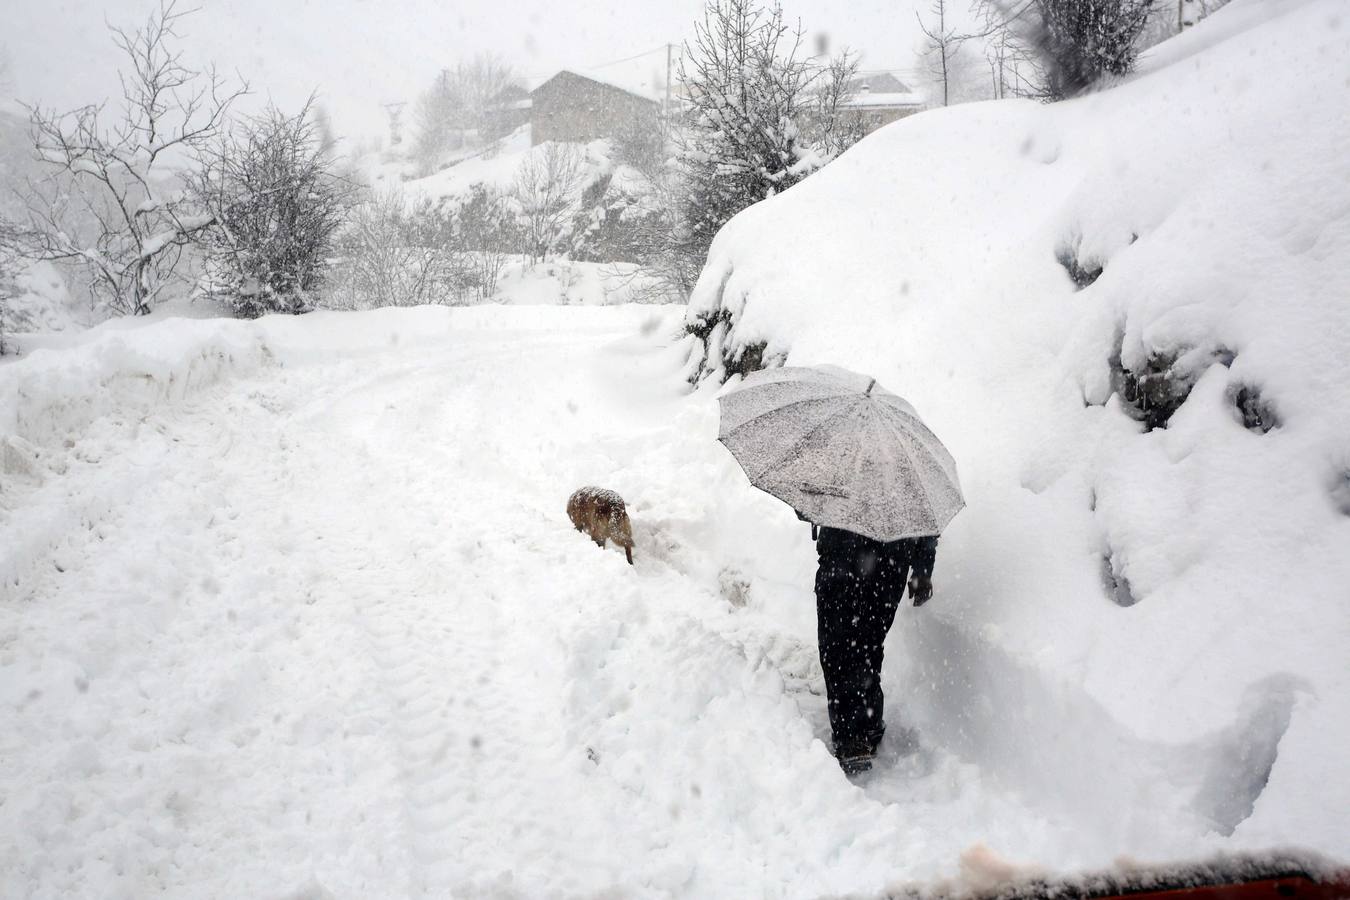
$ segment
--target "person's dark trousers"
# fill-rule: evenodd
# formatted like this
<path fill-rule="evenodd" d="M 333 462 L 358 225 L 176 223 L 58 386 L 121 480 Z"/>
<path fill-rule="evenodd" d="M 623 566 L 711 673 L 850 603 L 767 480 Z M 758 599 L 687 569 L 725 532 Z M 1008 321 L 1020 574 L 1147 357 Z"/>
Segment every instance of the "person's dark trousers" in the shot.
<path fill-rule="evenodd" d="M 822 528 L 817 543 L 819 566 L 814 587 L 817 599 L 819 651 L 827 689 L 829 717 L 836 750 L 863 742 L 875 747 L 884 730 L 884 699 L 880 681 L 885 639 L 903 596 L 911 565 L 922 577 L 931 577 L 937 539 L 927 538 L 881 543 L 841 529 Z"/>

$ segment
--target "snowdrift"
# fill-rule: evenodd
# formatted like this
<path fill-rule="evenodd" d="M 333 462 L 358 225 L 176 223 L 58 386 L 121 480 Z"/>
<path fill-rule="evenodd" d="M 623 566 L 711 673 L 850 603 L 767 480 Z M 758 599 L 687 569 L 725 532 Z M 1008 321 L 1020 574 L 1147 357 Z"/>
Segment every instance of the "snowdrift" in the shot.
<path fill-rule="evenodd" d="M 1056 106 L 1000 101 L 925 113 L 880 130 L 802 185 L 742 213 L 719 234 L 690 306 L 689 325 L 705 334 L 701 375 L 715 383 L 755 354 L 796 365 L 834 363 L 870 373 L 913 403 L 956 456 L 970 506 L 949 528 L 939 552 L 935 602 L 898 623 L 888 658 L 908 721 L 999 782 L 1032 792 L 1125 850 L 1151 844 L 1140 808 L 1171 809 L 1173 823 L 1214 849 L 1289 843 L 1340 854 L 1350 848 L 1350 782 L 1343 774 L 1350 724 L 1350 316 L 1350 15 L 1336 0 L 1238 1 L 1153 53 L 1130 82 Z"/>

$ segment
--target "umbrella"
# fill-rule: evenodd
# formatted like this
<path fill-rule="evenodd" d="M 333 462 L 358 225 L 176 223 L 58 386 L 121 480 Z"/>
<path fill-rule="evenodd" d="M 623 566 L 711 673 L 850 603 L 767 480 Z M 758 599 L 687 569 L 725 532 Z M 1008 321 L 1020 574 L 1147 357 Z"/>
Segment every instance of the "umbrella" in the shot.
<path fill-rule="evenodd" d="M 739 387 L 719 397 L 721 417 L 719 438 L 746 472 L 752 485 L 786 502 L 813 524 L 845 529 L 881 541 L 938 534 L 964 505 L 954 459 L 904 399 L 878 386 L 875 379 L 834 366 L 776 368 L 752 373 Z"/>

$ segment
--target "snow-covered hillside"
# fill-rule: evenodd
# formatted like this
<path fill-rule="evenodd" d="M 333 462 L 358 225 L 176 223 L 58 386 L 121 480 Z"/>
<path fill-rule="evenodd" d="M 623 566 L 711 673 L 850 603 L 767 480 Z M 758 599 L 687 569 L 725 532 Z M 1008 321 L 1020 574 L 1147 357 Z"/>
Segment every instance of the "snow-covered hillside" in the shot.
<path fill-rule="evenodd" d="M 713 324 L 709 368 L 734 363 L 747 347 L 796 365 L 831 362 L 868 372 L 913 402 L 957 457 L 970 507 L 951 525 L 938 557 L 938 600 L 897 628 L 894 662 L 906 717 L 995 782 L 1019 786 L 1129 848 L 1155 825 L 1139 810 L 1170 803 L 1173 823 L 1201 841 L 1248 845 L 1290 842 L 1342 852 L 1350 850 L 1350 786 L 1344 763 L 1350 732 L 1350 172 L 1350 15 L 1337 0 L 1239 0 L 1157 51 L 1137 77 L 1106 92 L 1056 105 L 1001 101 L 924 114 L 881 130 L 804 184 L 742 214 L 719 234 L 690 309 L 693 320 Z"/>
<path fill-rule="evenodd" d="M 546 145 L 532 145 L 530 127 L 526 124 L 500 140 L 481 147 L 465 148 L 459 157 L 432 174 L 418 176 L 416 163 L 409 159 L 386 153 L 373 153 L 355 161 L 354 165 L 362 178 L 378 190 L 396 189 L 402 192 L 410 202 L 425 198 L 435 201 L 465 196 L 476 184 L 501 192 L 510 192 L 521 167 L 529 157 L 543 153 Z M 571 148 L 581 157 L 584 171 L 583 184 L 589 184 L 604 176 L 611 176 L 617 186 L 641 187 L 642 176 L 630 167 L 614 159 L 615 152 L 609 141 L 598 140 L 585 143 L 571 143 L 562 145 Z"/>

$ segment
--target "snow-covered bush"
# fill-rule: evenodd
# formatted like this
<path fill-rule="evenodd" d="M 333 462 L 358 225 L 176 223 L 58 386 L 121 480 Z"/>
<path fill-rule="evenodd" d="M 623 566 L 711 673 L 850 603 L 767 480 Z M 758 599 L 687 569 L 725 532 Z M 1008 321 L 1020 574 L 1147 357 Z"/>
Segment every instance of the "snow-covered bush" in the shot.
<path fill-rule="evenodd" d="M 113 40 L 130 64 L 120 75 L 124 102 L 114 116 L 101 105 L 90 105 L 62 114 L 36 107 L 29 109 L 36 154 L 49 170 L 48 177 L 28 190 L 24 254 L 34 260 L 76 263 L 87 272 L 89 289 L 98 304 L 116 313 L 147 314 L 172 283 L 182 280 L 180 268 L 185 252 L 212 220 L 182 183 L 181 166 L 196 159 L 216 137 L 231 104 L 245 89 L 228 87 L 213 70 L 199 71 L 186 67 L 172 45 L 178 37 L 175 28 L 185 14 L 166 1 L 135 33 L 112 27 Z"/>
<path fill-rule="evenodd" d="M 451 237 L 457 245 L 467 252 L 470 267 L 474 270 L 473 285 L 478 301 L 485 302 L 496 294 L 497 283 L 508 255 L 519 243 L 519 231 L 514 214 L 506 197 L 499 191 L 481 183 L 476 183 L 461 197 L 454 211 Z"/>
<path fill-rule="evenodd" d="M 347 310 L 430 304 L 461 305 L 481 299 L 481 261 L 455 241 L 452 217 L 426 199 L 410 208 L 400 192 L 392 191 L 372 196 L 354 208 L 336 242 L 338 257 L 331 279 L 331 288 L 324 295 L 323 306 Z"/>
<path fill-rule="evenodd" d="M 636 239 L 640 231 L 636 218 L 650 213 L 644 203 L 645 197 L 618 184 L 611 173 L 606 173 L 587 185 L 582 192 L 579 208 L 570 227 L 571 238 L 569 255 L 576 260 L 600 262 L 631 262 L 641 258 L 642 250 Z"/>
<path fill-rule="evenodd" d="M 517 171 L 511 194 L 518 206 L 523 253 L 535 263 L 555 249 L 569 233 L 572 218 L 578 210 L 585 178 L 584 155 L 575 145 L 558 142 L 548 142 L 527 155 Z"/>
<path fill-rule="evenodd" d="M 1051 99 L 1060 99 L 1080 93 L 1108 75 L 1124 75 L 1132 69 L 1138 53 L 1137 41 L 1145 26 L 1155 5 L 1154 0 L 1036 0 L 1026 13 L 1031 42 L 1039 51 L 1046 93 Z"/>
<path fill-rule="evenodd" d="M 868 127 L 864 114 L 858 110 L 848 108 L 847 101 L 854 95 L 858 72 L 858 55 L 847 49 L 843 49 L 829 60 L 820 70 L 812 89 L 809 103 L 805 112 L 805 137 L 823 161 L 833 159 L 867 135 Z"/>
<path fill-rule="evenodd" d="M 272 312 L 303 312 L 313 307 L 315 292 L 321 284 L 335 234 L 341 224 L 352 193 L 345 181 L 334 175 L 332 158 L 323 147 L 310 102 L 298 114 L 287 116 L 273 108 L 259 118 L 247 120 L 210 152 L 208 162 L 195 188 L 201 205 L 210 212 L 213 224 L 201 234 L 210 267 L 210 290 L 241 316 L 253 317 Z"/>

